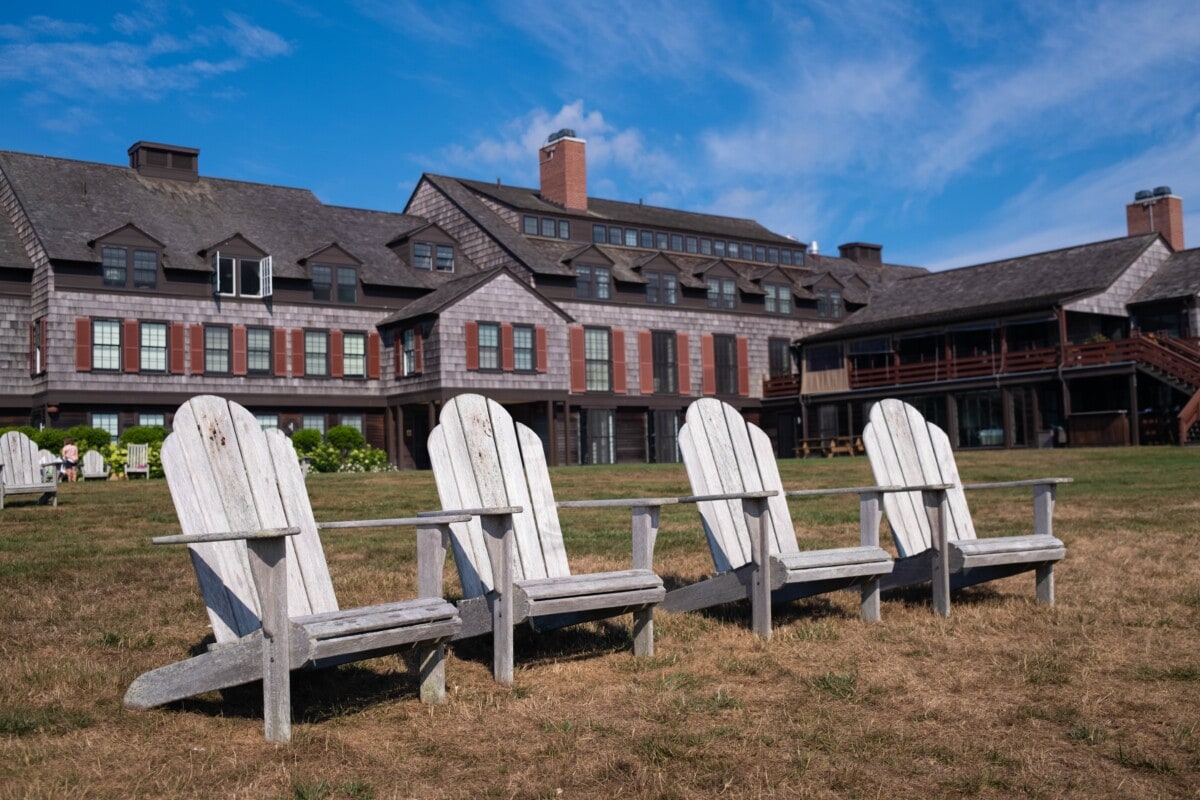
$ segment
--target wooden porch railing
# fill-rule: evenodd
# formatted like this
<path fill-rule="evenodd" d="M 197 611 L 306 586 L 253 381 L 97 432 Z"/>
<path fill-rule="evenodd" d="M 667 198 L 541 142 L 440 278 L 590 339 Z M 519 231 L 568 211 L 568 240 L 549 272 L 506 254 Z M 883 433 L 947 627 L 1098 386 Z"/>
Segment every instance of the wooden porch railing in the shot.
<path fill-rule="evenodd" d="M 762 397 L 766 398 L 795 397 L 800 393 L 801 381 L 801 375 L 789 375 L 763 379 Z"/>

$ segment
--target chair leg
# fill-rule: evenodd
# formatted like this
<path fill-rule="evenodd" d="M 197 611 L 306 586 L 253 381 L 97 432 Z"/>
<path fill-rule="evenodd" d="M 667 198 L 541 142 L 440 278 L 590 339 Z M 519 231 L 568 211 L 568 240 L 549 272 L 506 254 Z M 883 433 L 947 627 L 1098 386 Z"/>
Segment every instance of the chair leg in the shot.
<path fill-rule="evenodd" d="M 861 600 L 861 614 L 864 621 L 870 623 L 879 623 L 881 618 L 880 605 L 880 584 L 878 579 L 872 579 L 862 584 L 860 588 Z"/>
<path fill-rule="evenodd" d="M 653 656 L 654 650 L 654 638 L 653 607 L 633 612 L 633 625 L 634 655 L 640 657 L 646 657 Z"/>
<path fill-rule="evenodd" d="M 1044 605 L 1054 605 L 1054 600 L 1055 589 L 1054 582 L 1054 568 L 1053 564 L 1048 564 L 1037 567 L 1035 574 L 1037 602 Z"/>
<path fill-rule="evenodd" d="M 427 648 L 418 648 L 416 652 L 417 659 L 421 701 L 430 704 L 440 704 L 445 702 L 445 645 L 438 644 Z"/>

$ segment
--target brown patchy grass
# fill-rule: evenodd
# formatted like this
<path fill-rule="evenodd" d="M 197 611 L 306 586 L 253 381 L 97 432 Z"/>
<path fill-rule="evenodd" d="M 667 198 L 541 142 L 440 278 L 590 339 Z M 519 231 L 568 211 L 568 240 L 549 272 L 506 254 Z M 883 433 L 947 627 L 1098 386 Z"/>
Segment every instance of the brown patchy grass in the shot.
<path fill-rule="evenodd" d="M 402 658 L 392 657 L 298 677 L 294 683 L 296 728 L 292 746 L 277 748 L 262 741 L 259 688 L 251 685 L 143 713 L 124 711 L 120 698 L 137 673 L 183 658 L 203 642 L 208 626 L 184 551 L 150 546 L 148 537 L 177 530 L 164 482 L 64 485 L 59 509 L 17 503 L 0 514 L 0 797 L 249 797 L 300 798 L 474 797 L 825 797 L 1195 797 L 1200 780 L 1200 572 L 1195 564 L 1200 537 L 1200 449 L 1143 449 L 964 453 L 959 465 L 967 481 L 1071 474 L 1078 482 L 1061 490 L 1055 530 L 1068 544 L 1054 609 L 1036 607 L 1028 574 L 957 594 L 949 621 L 934 616 L 923 591 L 885 597 L 881 626 L 860 623 L 855 595 L 843 593 L 777 608 L 775 637 L 767 644 L 750 637 L 745 603 L 690 616 L 659 614 L 657 656 L 644 662 L 631 658 L 626 622 L 590 625 L 545 636 L 519 635 L 515 688 L 501 689 L 490 680 L 488 641 L 455 645 L 448 663 L 448 704 L 431 708 L 420 704 Z M 408 531 L 368 531 L 325 538 L 331 569 L 343 606 L 383 601 L 413 592 L 413 538 Z M 436 505 L 428 472 L 372 476 L 317 475 L 308 484 L 319 520 L 404 515 Z M 681 466 L 555 469 L 558 498 L 687 493 Z M 628 564 L 627 520 L 616 512 L 563 511 L 569 550 L 577 570 L 615 568 Z M 670 582 L 691 581 L 712 569 L 694 511 L 667 510 L 655 561 Z M 813 547 L 855 543 L 857 504 L 847 497 L 792 504 L 803 545 Z M 799 488 L 870 483 L 867 461 L 857 458 L 782 462 L 786 481 Z M 1022 531 L 1031 513 L 1024 491 L 972 494 L 977 525 L 983 535 Z"/>

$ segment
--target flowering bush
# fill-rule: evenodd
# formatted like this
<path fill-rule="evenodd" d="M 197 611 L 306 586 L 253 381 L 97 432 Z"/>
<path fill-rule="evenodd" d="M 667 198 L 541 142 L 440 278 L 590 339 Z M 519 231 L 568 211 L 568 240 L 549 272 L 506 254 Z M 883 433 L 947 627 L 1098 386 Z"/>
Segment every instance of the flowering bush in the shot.
<path fill-rule="evenodd" d="M 98 448 L 110 470 L 110 474 L 124 475 L 125 466 L 128 462 L 128 453 L 127 446 L 123 444 L 108 444 Z M 149 477 L 154 478 L 164 478 L 164 473 L 161 460 L 161 443 L 148 443 L 148 455 Z"/>
<path fill-rule="evenodd" d="M 339 470 L 343 472 L 382 472 L 394 469 L 388 461 L 386 451 L 367 445 L 349 451 Z"/>

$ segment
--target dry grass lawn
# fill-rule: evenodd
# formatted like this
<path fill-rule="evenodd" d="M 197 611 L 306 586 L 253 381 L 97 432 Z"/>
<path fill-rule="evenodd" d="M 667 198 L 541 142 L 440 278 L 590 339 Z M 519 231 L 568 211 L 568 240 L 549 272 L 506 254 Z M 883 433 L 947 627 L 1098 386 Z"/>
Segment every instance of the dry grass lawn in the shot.
<path fill-rule="evenodd" d="M 257 684 L 147 712 L 126 712 L 120 700 L 133 677 L 201 648 L 209 630 L 186 552 L 149 544 L 149 537 L 178 530 L 164 482 L 66 484 L 57 509 L 16 501 L 0 513 L 0 797 L 192 797 L 343 798 L 440 797 L 913 797 L 1197 797 L 1200 784 L 1200 448 L 963 453 L 959 466 L 967 481 L 1071 475 L 1078 483 L 1061 489 L 1055 523 L 1069 553 L 1058 571 L 1058 606 L 1036 607 L 1031 573 L 956 594 L 950 620 L 933 615 L 926 591 L 884 596 L 882 625 L 860 623 L 856 596 L 847 592 L 777 608 L 775 637 L 765 644 L 750 636 L 748 604 L 733 605 L 708 614 L 658 615 L 657 656 L 640 662 L 630 655 L 626 619 L 539 636 L 518 635 L 516 686 L 504 690 L 490 680 L 490 641 L 453 646 L 448 665 L 448 702 L 439 708 L 420 705 L 402 657 L 391 657 L 296 677 L 294 744 L 280 748 L 264 743 Z M 371 531 L 327 535 L 325 546 L 343 607 L 409 596 L 415 585 L 412 531 Z M 429 472 L 385 475 L 315 475 L 308 482 L 318 520 L 407 515 L 437 505 Z M 558 499 L 687 493 L 682 466 L 554 469 Z M 569 553 L 577 570 L 628 565 L 628 521 L 617 512 L 563 511 Z M 712 569 L 694 510 L 671 509 L 665 515 L 655 562 L 669 582 L 687 582 Z M 856 543 L 857 504 L 849 497 L 792 503 L 803 547 Z M 971 496 L 980 535 L 1024 532 L 1031 517 L 1027 491 L 1001 491 Z M 866 459 L 783 461 L 784 479 L 797 488 L 870 483 Z"/>

